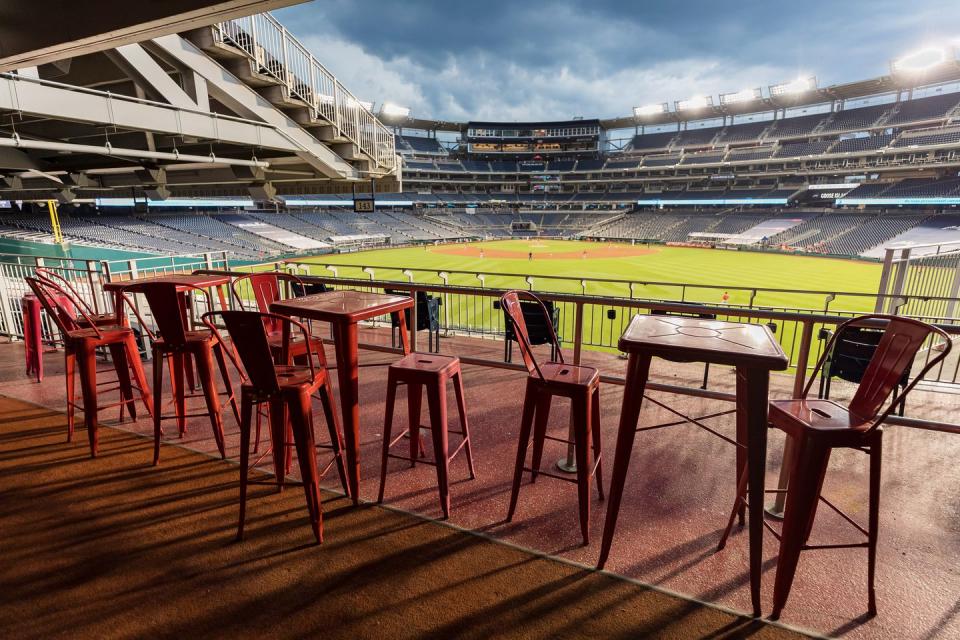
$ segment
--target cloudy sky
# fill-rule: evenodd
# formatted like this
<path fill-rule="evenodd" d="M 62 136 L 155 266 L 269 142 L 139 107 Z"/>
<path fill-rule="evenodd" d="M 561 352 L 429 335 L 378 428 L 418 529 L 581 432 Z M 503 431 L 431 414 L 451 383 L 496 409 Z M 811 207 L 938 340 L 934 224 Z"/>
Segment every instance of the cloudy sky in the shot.
<path fill-rule="evenodd" d="M 316 0 L 274 13 L 359 99 L 408 105 L 416 116 L 441 119 L 535 120 L 627 115 L 633 106 L 770 85 L 804 75 L 816 75 L 822 85 L 862 79 L 887 73 L 889 59 L 931 43 L 960 43 L 960 0 L 750 0 L 594 1 L 558 0 L 447 0 Z"/>

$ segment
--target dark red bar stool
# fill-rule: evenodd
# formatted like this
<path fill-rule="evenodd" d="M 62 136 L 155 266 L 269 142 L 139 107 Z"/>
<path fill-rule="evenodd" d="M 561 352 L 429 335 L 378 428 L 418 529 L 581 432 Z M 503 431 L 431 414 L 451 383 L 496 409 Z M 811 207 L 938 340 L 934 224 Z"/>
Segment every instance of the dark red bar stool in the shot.
<path fill-rule="evenodd" d="M 128 326 L 98 326 L 92 318 L 86 314 L 82 306 L 77 307 L 67 302 L 72 298 L 65 290 L 49 280 L 27 277 L 26 281 L 60 331 L 64 339 L 68 440 L 72 440 L 75 418 L 75 374 L 79 367 L 84 416 L 92 458 L 98 454 L 97 414 L 101 410 L 119 406 L 128 408 L 132 417 L 136 418 L 135 401 L 132 390 L 137 389 L 150 414 L 153 401 L 145 377 L 135 336 Z M 117 376 L 116 388 L 97 388 L 115 383 L 110 381 L 97 382 L 96 351 L 101 346 L 109 349 Z M 120 390 L 121 401 L 106 405 L 98 405 L 98 394 Z M 132 371 L 136 386 L 132 384 L 130 376 Z M 79 311 L 81 320 L 74 314 Z"/>
<path fill-rule="evenodd" d="M 509 291 L 502 296 L 500 302 L 508 322 L 512 324 L 528 372 L 514 476 L 507 520 L 511 522 L 516 508 L 523 471 L 529 471 L 533 483 L 539 474 L 562 480 L 576 482 L 578 489 L 580 527 L 584 546 L 589 543 L 590 486 L 592 476 L 596 476 L 599 499 L 603 499 L 601 464 L 601 444 L 599 390 L 600 382 L 598 369 L 565 364 L 560 346 L 552 321 L 546 308 L 538 297 L 528 291 Z M 547 436 L 546 429 L 553 396 L 570 397 L 577 471 L 576 480 L 540 470 L 544 442 L 548 439 L 569 444 L 569 440 Z M 520 299 L 531 300 L 540 305 L 551 336 L 553 353 L 557 354 L 559 362 L 538 363 L 531 348 Z M 528 443 L 533 428 L 533 447 L 531 467 L 525 466 Z M 591 457 L 591 439 L 593 453 Z"/>
<path fill-rule="evenodd" d="M 939 328 L 913 319 L 882 315 L 867 315 L 850 320 L 840 325 L 821 357 L 800 398 L 772 401 L 769 406 L 769 425 L 785 432 L 793 441 L 793 457 L 783 461 L 789 472 L 784 519 L 780 535 L 764 523 L 780 540 L 772 617 L 778 619 L 789 595 L 801 551 L 819 548 L 868 548 L 868 612 L 876 615 L 875 572 L 880 493 L 883 423 L 923 377 L 949 354 L 951 347 L 950 337 Z M 836 340 L 848 327 L 879 326 L 885 329 L 854 396 L 847 408 L 827 399 L 806 399 L 808 394 Z M 869 524 L 865 529 L 820 494 L 831 453 L 834 448 L 850 448 L 869 454 Z M 822 501 L 868 538 L 866 542 L 848 544 L 808 545 L 818 505 Z M 887 402 L 925 343 L 930 351 L 926 364 L 915 378 Z M 743 473 L 739 480 L 734 508 L 718 548 L 724 548 L 739 507 L 746 502 L 747 475 Z"/>
<path fill-rule="evenodd" d="M 187 325 L 185 306 L 190 293 L 198 293 L 206 298 L 207 308 L 213 308 L 211 296 L 208 291 L 191 285 L 146 281 L 130 285 L 125 291 L 145 295 L 159 335 L 149 334 L 152 342 L 154 394 L 154 465 L 159 463 L 162 419 L 177 419 L 180 438 L 186 432 L 186 418 L 208 415 L 219 452 L 225 458 L 225 451 L 220 401 L 213 374 L 213 361 L 216 357 L 225 388 L 224 392 L 238 422 L 240 415 L 226 363 L 226 357 L 231 354 L 216 334 L 207 329 L 191 330 Z M 185 393 L 185 368 L 191 356 L 194 360 L 207 409 L 206 413 L 186 414 L 185 400 L 199 395 Z M 175 416 L 162 416 L 162 388 L 164 359 L 168 361 L 175 408 Z"/>
<path fill-rule="evenodd" d="M 423 454 L 420 432 L 424 427 L 420 423 L 422 395 L 425 387 L 428 401 L 431 437 L 434 451 L 434 460 L 426 463 L 436 466 L 440 502 L 444 517 L 448 519 L 450 507 L 449 484 L 449 464 L 461 450 L 465 451 L 471 480 L 476 478 L 472 455 L 459 358 L 455 357 L 414 352 L 389 366 L 388 373 L 386 408 L 378 502 L 383 502 L 388 457 L 410 460 L 411 468 Z M 449 380 L 453 383 L 461 427 L 461 442 L 453 452 L 449 454 L 446 387 Z M 391 440 L 393 415 L 397 386 L 407 384 L 409 425 L 407 430 Z M 391 447 L 408 433 L 410 437 L 409 456 L 399 456 L 388 453 Z"/>
<path fill-rule="evenodd" d="M 281 315 L 244 311 L 222 311 L 204 314 L 203 320 L 213 333 L 218 334 L 212 320 L 222 319 L 247 373 L 248 381 L 241 384 L 241 484 L 240 515 L 237 538 L 242 539 L 245 520 L 246 496 L 249 469 L 251 425 L 253 412 L 263 403 L 269 403 L 272 428 L 273 444 L 272 448 L 277 484 L 282 490 L 288 446 L 285 435 L 288 420 L 291 426 L 313 531 L 318 542 L 322 542 L 322 513 L 319 482 L 335 462 L 344 492 L 349 496 L 343 453 L 343 439 L 323 351 L 314 351 L 310 346 L 313 342 L 309 330 L 301 323 Z M 313 427 L 313 411 L 311 399 L 315 393 L 321 401 L 330 436 L 331 445 L 316 445 Z M 306 365 L 274 364 L 286 362 L 293 328 L 300 329 L 300 342 L 307 345 Z M 322 471 L 318 471 L 315 448 L 327 448 L 333 450 L 334 458 Z M 277 358 L 274 354 L 275 341 L 270 338 L 270 328 L 279 328 L 283 339 L 280 345 L 284 350 Z"/>
<path fill-rule="evenodd" d="M 262 313 L 270 313 L 270 305 L 277 301 L 295 296 L 298 291 L 301 295 L 308 289 L 303 280 L 296 275 L 283 272 L 274 271 L 249 274 L 234 278 L 231 283 L 232 293 L 240 309 L 245 309 L 244 290 L 245 286 L 252 295 L 258 310 Z M 316 352 L 324 352 L 323 337 L 311 335 L 311 344 L 304 343 L 302 336 L 290 335 L 288 345 L 283 345 L 282 322 L 266 321 L 265 326 L 275 359 L 285 350 L 289 359 L 286 364 L 303 361 L 311 348 Z M 253 452 L 258 452 L 261 434 L 261 415 L 258 411 L 256 422 L 256 429 Z M 289 469 L 289 459 L 286 465 Z"/>

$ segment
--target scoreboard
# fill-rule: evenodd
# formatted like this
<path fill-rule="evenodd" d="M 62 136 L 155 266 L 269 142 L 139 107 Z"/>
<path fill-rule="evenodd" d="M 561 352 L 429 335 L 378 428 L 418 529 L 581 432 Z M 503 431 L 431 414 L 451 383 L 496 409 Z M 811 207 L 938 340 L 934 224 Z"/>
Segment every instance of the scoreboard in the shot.
<path fill-rule="evenodd" d="M 372 198 L 358 198 L 354 200 L 354 211 L 357 213 L 372 213 L 375 209 L 375 200 Z"/>

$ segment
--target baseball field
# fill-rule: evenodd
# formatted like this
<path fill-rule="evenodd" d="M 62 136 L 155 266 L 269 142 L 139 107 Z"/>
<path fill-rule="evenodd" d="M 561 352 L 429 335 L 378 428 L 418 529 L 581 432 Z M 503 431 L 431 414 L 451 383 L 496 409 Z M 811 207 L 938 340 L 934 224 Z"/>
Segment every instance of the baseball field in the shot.
<path fill-rule="evenodd" d="M 730 306 L 730 319 L 738 319 L 737 306 L 824 311 L 828 304 L 831 312 L 872 312 L 882 266 L 876 263 L 810 256 L 620 243 L 531 239 L 509 240 L 376 250 L 298 259 L 314 275 L 336 275 L 340 277 L 431 284 L 447 284 L 492 289 L 517 288 L 543 292 L 582 293 L 589 295 L 692 302 Z M 452 331 L 469 334 L 500 333 L 503 329 L 503 317 L 486 296 L 443 293 L 441 324 Z M 613 350 L 633 311 L 617 305 L 593 304 L 584 307 L 584 345 L 592 349 Z M 558 332 L 565 343 L 574 333 L 573 305 L 559 304 Z M 782 322 L 776 335 L 789 354 L 799 339 L 796 322 Z"/>
<path fill-rule="evenodd" d="M 586 294 L 628 296 L 631 288 L 624 281 L 634 281 L 634 297 L 720 304 L 726 291 L 730 305 L 752 304 L 765 307 L 823 309 L 826 295 L 801 293 L 792 291 L 876 294 L 881 268 L 877 263 L 830 258 L 740 251 L 558 240 L 511 240 L 368 251 L 317 257 L 298 261 L 312 263 L 312 274 L 328 274 L 325 265 L 335 265 L 340 277 L 371 277 L 362 267 L 372 268 L 376 280 L 409 280 L 402 270 L 408 269 L 416 283 L 442 283 L 438 272 L 447 271 L 449 284 L 480 286 L 476 273 L 483 273 L 486 288 L 529 287 L 524 278 L 532 277 L 534 291 L 583 292 L 582 280 L 586 280 Z M 830 305 L 831 310 L 865 311 L 873 308 L 871 298 L 839 295 Z M 752 293 L 754 288 L 779 290 Z"/>

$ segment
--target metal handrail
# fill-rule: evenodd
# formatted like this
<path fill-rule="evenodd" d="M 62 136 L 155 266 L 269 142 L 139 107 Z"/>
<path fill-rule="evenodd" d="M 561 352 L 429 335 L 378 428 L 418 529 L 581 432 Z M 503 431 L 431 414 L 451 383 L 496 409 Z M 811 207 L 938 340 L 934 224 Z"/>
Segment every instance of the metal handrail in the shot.
<path fill-rule="evenodd" d="M 535 280 L 560 281 L 579 283 L 617 284 L 626 286 L 632 290 L 633 287 L 666 287 L 678 289 L 682 292 L 689 290 L 703 289 L 720 291 L 722 290 L 751 293 L 755 295 L 761 293 L 792 294 L 839 298 L 863 298 L 872 301 L 878 298 L 889 299 L 905 298 L 908 303 L 912 299 L 931 301 L 960 302 L 960 298 L 944 296 L 889 294 L 832 290 L 813 290 L 714 284 L 705 284 L 648 280 L 637 280 L 593 277 L 587 278 L 576 278 L 544 274 L 537 274 L 529 276 Z M 337 264 L 309 263 L 310 266 L 379 270 L 388 271 L 407 271 L 435 275 L 441 273 L 474 277 L 481 274 L 487 277 L 519 278 L 523 276 L 514 273 L 441 269 L 427 269 L 368 264 Z M 297 267 L 308 266 L 293 260 L 286 260 L 286 264 Z M 737 305 L 728 305 L 723 308 L 741 308 Z"/>
<path fill-rule="evenodd" d="M 259 67 L 260 71 L 272 77 L 285 86 L 291 95 L 309 105 L 315 118 L 322 118 L 336 127 L 338 134 L 351 141 L 379 167 L 389 171 L 396 168 L 396 152 L 393 133 L 384 125 L 278 21 L 268 12 L 221 22 L 213 26 L 215 36 L 220 41 L 246 53 Z"/>
<path fill-rule="evenodd" d="M 814 349 L 814 329 L 818 326 L 836 326 L 849 320 L 850 316 L 823 313 L 721 306 L 695 305 L 682 303 L 634 299 L 611 296 L 592 296 L 554 292 L 538 292 L 539 296 L 554 303 L 573 305 L 575 317 L 582 318 L 586 305 L 604 306 L 642 311 L 663 311 L 682 314 L 703 313 L 741 318 L 748 322 L 795 322 L 797 326 L 792 345 L 788 353 L 793 371 L 793 395 L 799 397 L 810 368 L 811 353 Z M 367 289 L 381 289 L 385 287 L 408 292 L 412 297 L 421 292 L 452 295 L 472 295 L 496 299 L 504 293 L 505 289 L 348 278 L 329 276 L 301 276 L 303 281 Z M 648 389 L 734 402 L 737 397 L 730 393 L 662 383 L 648 383 Z M 890 416 L 887 423 L 924 429 L 960 433 L 960 424 L 906 417 Z M 562 342 L 573 345 L 573 364 L 579 365 L 584 341 L 584 322 L 574 322 L 572 337 L 566 336 Z M 474 356 L 460 356 L 462 363 L 516 370 L 525 370 L 521 365 Z M 960 336 L 960 324 L 936 322 L 936 326 L 952 336 Z M 626 381 L 622 376 L 601 375 L 603 381 L 622 385 Z M 360 344 L 365 349 L 393 352 L 397 350 L 375 344 Z M 201 273 L 230 275 L 241 272 L 225 270 L 205 270 Z M 412 349 L 416 350 L 417 332 L 411 332 Z M 416 326 L 416 310 L 412 309 L 411 326 Z M 799 336 L 799 349 L 795 344 Z"/>

